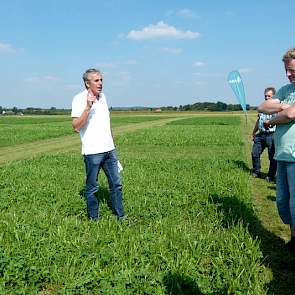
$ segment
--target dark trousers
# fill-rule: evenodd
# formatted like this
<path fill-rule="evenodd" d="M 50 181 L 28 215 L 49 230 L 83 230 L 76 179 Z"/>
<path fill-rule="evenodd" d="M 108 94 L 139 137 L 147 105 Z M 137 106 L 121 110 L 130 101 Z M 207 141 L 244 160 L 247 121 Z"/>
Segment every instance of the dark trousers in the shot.
<path fill-rule="evenodd" d="M 269 166 L 268 175 L 269 177 L 274 178 L 276 174 L 277 165 L 276 160 L 274 160 L 275 149 L 274 144 L 272 133 L 261 133 L 257 134 L 254 140 L 252 151 L 252 156 L 253 172 L 259 174 L 261 169 L 261 164 L 260 157 L 266 147 L 268 150 Z"/>

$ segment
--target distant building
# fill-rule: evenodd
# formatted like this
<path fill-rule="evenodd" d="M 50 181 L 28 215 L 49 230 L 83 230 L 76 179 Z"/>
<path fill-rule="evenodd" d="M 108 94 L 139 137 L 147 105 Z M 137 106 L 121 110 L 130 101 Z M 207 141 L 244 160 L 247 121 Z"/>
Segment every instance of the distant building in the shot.
<path fill-rule="evenodd" d="M 10 110 L 6 111 L 4 111 L 3 110 L 2 115 L 14 115 L 16 114 L 12 111 L 8 111 Z"/>
<path fill-rule="evenodd" d="M 158 113 L 162 112 L 161 108 L 158 108 L 153 111 L 157 113 Z"/>

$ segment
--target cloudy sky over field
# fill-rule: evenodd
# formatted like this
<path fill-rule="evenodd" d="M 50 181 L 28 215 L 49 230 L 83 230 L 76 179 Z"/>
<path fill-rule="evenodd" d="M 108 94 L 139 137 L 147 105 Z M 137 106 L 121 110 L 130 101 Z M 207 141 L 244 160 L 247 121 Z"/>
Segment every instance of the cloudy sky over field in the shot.
<path fill-rule="evenodd" d="M 283 53 L 289 48 L 295 46 L 292 13 L 295 1 L 262 0 L 258 1 L 168 0 L 107 0 L 103 1 L 61 0 L 40 1 L 34 0 L 16 0 L 6 1 L 0 0 L 1 7 L 0 14 L 0 105 L 6 107 L 54 107 L 70 108 L 72 97 L 84 88 L 81 77 L 84 70 L 90 67 L 98 67 L 104 74 L 104 91 L 107 96 L 110 106 L 175 106 L 202 101 L 223 101 L 227 103 L 237 103 L 233 94 L 227 83 L 227 75 L 232 70 L 240 70 L 244 83 L 247 102 L 256 106 L 262 98 L 263 91 L 266 86 L 279 87 L 287 82 L 281 60 Z"/>

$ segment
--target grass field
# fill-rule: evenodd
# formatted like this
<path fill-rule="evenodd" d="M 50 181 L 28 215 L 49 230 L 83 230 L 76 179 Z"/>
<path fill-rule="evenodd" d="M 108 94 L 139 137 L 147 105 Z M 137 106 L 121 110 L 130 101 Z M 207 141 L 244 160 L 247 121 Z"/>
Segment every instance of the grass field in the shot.
<path fill-rule="evenodd" d="M 0 116 L 0 147 L 8 146 L 25 143 L 34 142 L 34 141 L 60 137 L 73 134 L 73 130 L 71 126 L 71 120 L 70 116 L 30 116 L 26 117 L 6 116 Z M 112 116 L 112 127 L 143 122 L 148 122 L 164 118 L 160 116 Z"/>
<path fill-rule="evenodd" d="M 104 176 L 100 176 L 100 191 L 98 195 L 101 201 L 100 211 L 102 219 L 99 223 L 89 222 L 86 217 L 84 197 L 84 168 L 79 149 L 72 151 L 63 150 L 58 153 L 46 153 L 31 159 L 15 161 L 0 166 L 0 294 L 294 294 L 288 284 L 293 278 L 288 269 L 282 269 L 282 263 L 291 263 L 293 258 L 283 251 L 283 241 L 276 234 L 276 227 L 269 229 L 272 222 L 266 222 L 265 217 L 275 215 L 274 208 L 269 208 L 268 214 L 260 208 L 261 201 L 253 195 L 253 184 L 260 191 L 267 189 L 263 179 L 256 183 L 250 178 L 248 156 L 250 145 L 246 136 L 248 130 L 239 116 L 200 116 L 193 114 L 182 119 L 176 114 L 168 115 L 179 119 L 160 126 L 150 124 L 163 120 L 168 116 L 129 116 L 114 116 L 113 123 L 116 136 L 116 141 L 120 159 L 123 165 L 124 203 L 129 218 L 123 223 L 118 223 L 111 213 L 108 202 L 107 182 Z M 53 126 L 64 124 L 70 128 L 70 120 L 56 117 Z M 16 134 L 21 130 L 14 127 L 25 123 L 4 122 L 0 124 L 9 125 Z M 129 130 L 122 127 L 143 122 L 143 129 Z M 42 124 L 26 121 L 28 127 Z M 273 242 L 279 249 L 267 248 Z M 20 141 L 13 141 L 10 145 L 17 145 Z M 286 232 L 283 227 L 279 236 Z"/>

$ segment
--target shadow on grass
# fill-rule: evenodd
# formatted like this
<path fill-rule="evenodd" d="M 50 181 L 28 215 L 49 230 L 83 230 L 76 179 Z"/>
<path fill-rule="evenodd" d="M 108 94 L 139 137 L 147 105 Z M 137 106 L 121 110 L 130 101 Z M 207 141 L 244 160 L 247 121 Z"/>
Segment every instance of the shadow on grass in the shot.
<path fill-rule="evenodd" d="M 271 201 L 276 202 L 276 197 L 272 195 L 268 195 L 266 198 Z"/>
<path fill-rule="evenodd" d="M 269 184 L 268 189 L 276 190 L 276 186 L 274 185 L 270 185 Z"/>
<path fill-rule="evenodd" d="M 110 210 L 112 210 L 112 206 L 109 195 L 109 191 L 108 188 L 101 186 L 100 185 L 98 192 L 96 193 L 95 194 L 100 204 L 101 203 L 106 203 Z M 79 193 L 80 196 L 85 199 L 85 188 L 82 188 Z"/>
<path fill-rule="evenodd" d="M 248 174 L 252 173 L 252 169 L 250 168 L 249 167 L 244 161 L 240 160 L 233 160 L 232 162 L 239 168 L 244 171 L 250 173 Z M 268 173 L 261 172 L 261 174 L 259 178 L 264 179 L 266 178 L 267 174 Z M 274 187 L 275 190 L 275 186 L 271 186 Z"/>
<path fill-rule="evenodd" d="M 198 295 L 203 295 L 205 294 L 201 292 L 196 284 L 193 279 L 188 277 L 184 277 L 183 275 L 176 273 L 168 273 L 164 278 L 164 282 L 166 289 L 166 294 L 189 295 L 193 294 Z"/>
<path fill-rule="evenodd" d="M 252 171 L 252 169 L 248 167 L 248 166 L 244 161 L 240 160 L 233 160 L 233 163 L 239 168 L 246 172 L 247 172 L 251 173 Z"/>
<path fill-rule="evenodd" d="M 223 212 L 224 219 L 223 220 L 223 226 L 227 228 L 238 223 L 240 220 L 247 226 L 250 233 L 254 239 L 258 239 L 260 242 L 260 249 L 262 252 L 265 259 L 264 261 L 265 265 L 271 269 L 273 274 L 273 279 L 267 286 L 269 290 L 268 294 L 282 295 L 295 294 L 295 287 L 294 283 L 295 277 L 295 255 L 287 252 L 284 241 L 263 227 L 259 219 L 258 219 L 250 205 L 243 203 L 237 196 L 221 197 L 215 194 L 210 196 L 209 201 L 216 205 L 219 212 Z"/>

